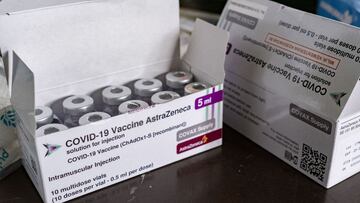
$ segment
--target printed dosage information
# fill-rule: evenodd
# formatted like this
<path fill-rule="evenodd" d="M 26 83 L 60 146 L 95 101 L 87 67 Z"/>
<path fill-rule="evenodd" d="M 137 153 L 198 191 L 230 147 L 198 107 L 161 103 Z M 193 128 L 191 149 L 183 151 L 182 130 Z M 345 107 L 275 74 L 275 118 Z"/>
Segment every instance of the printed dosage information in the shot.
<path fill-rule="evenodd" d="M 313 127 L 330 135 L 332 131 L 332 126 L 331 122 L 328 121 L 306 110 L 299 107 L 294 104 L 290 104 L 290 115 L 308 124 Z"/>
<path fill-rule="evenodd" d="M 103 173 L 98 173 L 98 174 L 85 179 L 79 180 L 76 182 L 69 181 L 67 185 L 58 186 L 54 189 L 50 191 L 51 193 L 51 202 L 59 202 L 68 201 L 68 200 L 97 190 L 104 187 L 127 179 L 148 171 L 154 168 L 153 162 L 148 164 L 144 164 L 137 167 L 128 169 L 124 171 L 124 170 L 114 174 L 110 174 L 105 172 Z M 94 165 L 86 165 L 85 167 L 63 174 L 57 175 L 59 176 L 49 177 L 49 181 L 52 178 L 57 178 L 57 180 L 68 178 L 72 178 L 76 175 L 80 173 L 88 171 L 92 169 Z"/>
<path fill-rule="evenodd" d="M 220 129 L 210 133 L 200 136 L 177 145 L 177 154 L 180 154 L 185 152 L 196 148 L 210 143 L 220 139 L 222 138 L 222 129 Z"/>
<path fill-rule="evenodd" d="M 219 102 L 223 101 L 223 90 L 216 92 L 197 99 L 196 98 L 195 105 L 195 110 L 203 108 L 207 106 L 215 104 Z"/>
<path fill-rule="evenodd" d="M 273 34 L 269 33 L 266 38 L 265 41 L 266 42 L 273 45 L 291 52 L 295 54 L 306 58 L 312 61 L 320 64 L 335 70 L 337 69 L 340 63 L 340 60 L 331 56 L 325 54 L 312 49 L 296 43 Z"/>

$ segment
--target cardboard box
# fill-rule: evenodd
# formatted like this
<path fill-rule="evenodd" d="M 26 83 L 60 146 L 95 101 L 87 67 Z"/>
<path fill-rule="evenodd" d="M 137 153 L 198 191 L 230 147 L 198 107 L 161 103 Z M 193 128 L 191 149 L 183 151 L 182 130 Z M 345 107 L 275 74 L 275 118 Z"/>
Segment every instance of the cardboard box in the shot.
<path fill-rule="evenodd" d="M 329 188 L 357 173 L 360 169 L 360 134 L 360 111 L 358 103 L 360 92 L 359 78 L 360 74 L 359 64 L 360 58 L 359 30 L 351 26 L 264 0 L 230 0 L 227 4 L 218 26 L 230 32 L 230 42 L 228 46 L 225 68 L 226 72 L 225 86 L 224 121 L 250 139 L 323 186 Z"/>
<path fill-rule="evenodd" d="M 23 153 L 23 163 L 34 184 L 45 202 L 64 202 L 169 164 L 217 147 L 222 144 L 222 99 L 225 55 L 228 33 L 202 21 L 198 21 L 187 53 L 181 62 L 179 58 L 179 2 L 175 0 L 133 0 L 129 1 L 117 0 L 102 0 L 13 13 L 0 16 L 0 42 L 3 52 L 9 52 L 9 65 L 13 72 L 12 87 L 12 102 L 18 116 L 18 132 Z M 149 78 L 157 76 L 180 66 L 184 68 L 189 67 L 197 80 L 212 84 L 211 88 L 170 102 L 127 114 L 121 115 L 89 125 L 75 128 L 41 137 L 35 137 L 35 128 L 34 111 L 35 105 L 50 105 L 57 113 L 61 112 L 60 104 L 62 99 L 70 95 L 85 94 L 91 95 L 98 101 L 96 92 L 105 86 L 124 84 L 144 77 Z"/>
<path fill-rule="evenodd" d="M 15 114 L 11 106 L 10 102 L 10 98 L 5 71 L 4 70 L 4 66 L 2 58 L 0 56 L 0 180 L 2 179 L 14 171 L 21 165 L 20 160 L 20 149 L 18 141 L 16 136 L 15 125 L 16 125 L 15 118 Z"/>
<path fill-rule="evenodd" d="M 29 10 L 41 8 L 55 6 L 69 4 L 80 3 L 88 1 L 92 1 L 90 0 L 38 0 L 34 1 L 22 0 L 1 0 L 0 3 L 0 12 L 1 14 L 6 13 L 11 13 L 25 11 L 25 10 L 29 11 Z"/>
<path fill-rule="evenodd" d="M 321 15 L 322 16 L 336 20 L 353 25 L 359 27 L 360 25 L 360 7 L 359 1 L 355 0 L 319 0 L 318 3 L 317 14 Z"/>

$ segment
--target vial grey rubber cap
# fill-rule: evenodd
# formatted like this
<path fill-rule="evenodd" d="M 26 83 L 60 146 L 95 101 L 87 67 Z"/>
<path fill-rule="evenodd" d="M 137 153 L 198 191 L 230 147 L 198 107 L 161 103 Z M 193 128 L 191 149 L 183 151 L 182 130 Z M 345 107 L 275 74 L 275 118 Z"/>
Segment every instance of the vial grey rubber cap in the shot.
<path fill-rule="evenodd" d="M 129 112 L 141 109 L 149 107 L 149 104 L 143 101 L 139 100 L 133 100 L 125 102 L 119 106 L 119 112 L 120 114 L 124 114 Z"/>
<path fill-rule="evenodd" d="M 185 86 L 185 95 L 193 94 L 194 93 L 199 92 L 208 88 L 210 88 L 210 86 L 206 84 L 199 82 L 193 82 L 195 83 L 191 83 Z"/>
<path fill-rule="evenodd" d="M 35 110 L 35 120 L 38 127 L 40 127 L 44 125 L 52 123 L 54 119 L 54 115 L 52 109 L 46 106 L 37 106 Z"/>
<path fill-rule="evenodd" d="M 92 123 L 111 118 L 112 117 L 108 114 L 103 112 L 93 112 L 83 115 L 79 120 L 79 125 L 82 126 Z"/>
<path fill-rule="evenodd" d="M 105 88 L 102 92 L 103 103 L 110 105 L 120 105 L 121 103 L 126 101 L 130 99 L 132 94 L 132 93 L 131 89 L 125 86 L 112 86 Z"/>
<path fill-rule="evenodd" d="M 163 85 L 161 81 L 157 79 L 142 79 L 135 82 L 134 86 L 135 90 L 135 94 L 142 97 L 150 97 L 154 94 L 158 92 L 162 91 L 162 87 Z"/>
<path fill-rule="evenodd" d="M 67 114 L 71 115 L 76 116 L 93 111 L 94 109 L 94 101 L 90 96 L 84 95 L 75 95 L 77 96 L 73 96 L 69 97 L 63 101 L 63 103 L 64 113 Z"/>
<path fill-rule="evenodd" d="M 44 136 L 48 135 L 62 131 L 64 131 L 68 129 L 69 128 L 64 125 L 60 124 L 47 124 L 49 125 L 45 125 L 41 127 L 37 130 L 36 131 L 36 136 Z"/>
<path fill-rule="evenodd" d="M 153 104 L 161 104 L 166 103 L 181 97 L 178 93 L 171 91 L 163 91 L 155 94 L 151 97 L 151 100 Z"/>
<path fill-rule="evenodd" d="M 176 89 L 180 89 L 184 88 L 184 86 L 192 82 L 193 78 L 193 74 L 189 72 L 181 71 L 176 71 L 174 72 L 170 72 L 167 74 L 166 75 L 166 85 L 171 88 Z"/>

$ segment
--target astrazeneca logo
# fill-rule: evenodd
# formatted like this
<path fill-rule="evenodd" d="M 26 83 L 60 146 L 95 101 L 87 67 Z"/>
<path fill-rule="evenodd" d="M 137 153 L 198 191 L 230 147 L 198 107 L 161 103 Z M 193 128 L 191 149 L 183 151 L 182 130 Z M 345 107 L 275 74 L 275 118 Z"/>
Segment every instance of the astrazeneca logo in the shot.
<path fill-rule="evenodd" d="M 61 149 L 61 145 L 44 144 L 44 146 L 47 150 L 47 152 L 45 156 L 45 157 L 49 156 L 59 149 L 60 147 Z"/>

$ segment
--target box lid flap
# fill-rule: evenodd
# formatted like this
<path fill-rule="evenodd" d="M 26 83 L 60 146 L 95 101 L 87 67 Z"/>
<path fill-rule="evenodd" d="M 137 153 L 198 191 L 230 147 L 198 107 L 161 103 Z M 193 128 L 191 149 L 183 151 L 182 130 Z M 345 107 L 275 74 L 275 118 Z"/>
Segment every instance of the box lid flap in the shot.
<path fill-rule="evenodd" d="M 337 120 L 344 108 L 357 82 L 360 75 L 359 63 L 360 59 L 360 36 L 357 28 L 294 9 L 266 0 L 230 0 L 225 8 L 218 26 L 230 32 L 230 43 L 225 68 L 229 74 L 235 74 L 248 80 L 275 94 L 282 96 L 300 104 L 309 105 L 318 113 Z M 340 106 L 335 98 L 338 93 L 346 93 L 341 98 Z"/>
<path fill-rule="evenodd" d="M 74 3 L 79 3 L 88 1 L 92 1 L 90 0 L 30 0 L 32 1 L 26 0 L 1 0 L 0 3 L 0 15 L 5 14 L 22 11 L 35 9 L 49 7 L 53 6 L 69 4 Z"/>
<path fill-rule="evenodd" d="M 348 100 L 341 114 L 339 119 L 343 119 L 348 118 L 354 115 L 359 113 L 360 111 L 359 100 L 360 102 L 360 80 L 358 80 L 353 91 L 349 93 L 350 95 Z M 339 105 L 344 105 L 343 102 L 344 102 L 343 99 L 348 93 L 342 92 L 338 92 L 331 95 L 336 103 Z"/>
<path fill-rule="evenodd" d="M 225 54 L 226 48 L 229 38 L 229 33 L 201 20 L 197 19 L 195 26 L 194 32 L 192 33 L 191 40 L 188 50 L 184 57 L 184 61 L 190 65 L 192 69 L 203 70 L 207 72 L 201 71 L 209 77 L 213 79 L 215 83 L 222 83 L 224 79 L 225 75 L 224 70 L 225 58 Z"/>
<path fill-rule="evenodd" d="M 0 57 L 0 109 L 2 109 L 10 105 L 10 98 L 8 86 L 5 72 L 3 60 L 1 56 Z"/>
<path fill-rule="evenodd" d="M 55 7 L 28 12 L 18 13 L 12 15 L 0 16 L 0 30 L 1 28 L 0 43 L 5 51 L 14 50 L 21 59 L 33 72 L 35 79 L 35 91 L 42 91 L 106 75 L 131 69 L 137 67 L 178 58 L 179 20 L 179 4 L 177 0 L 130 0 L 102 0 L 60 7 Z"/>

